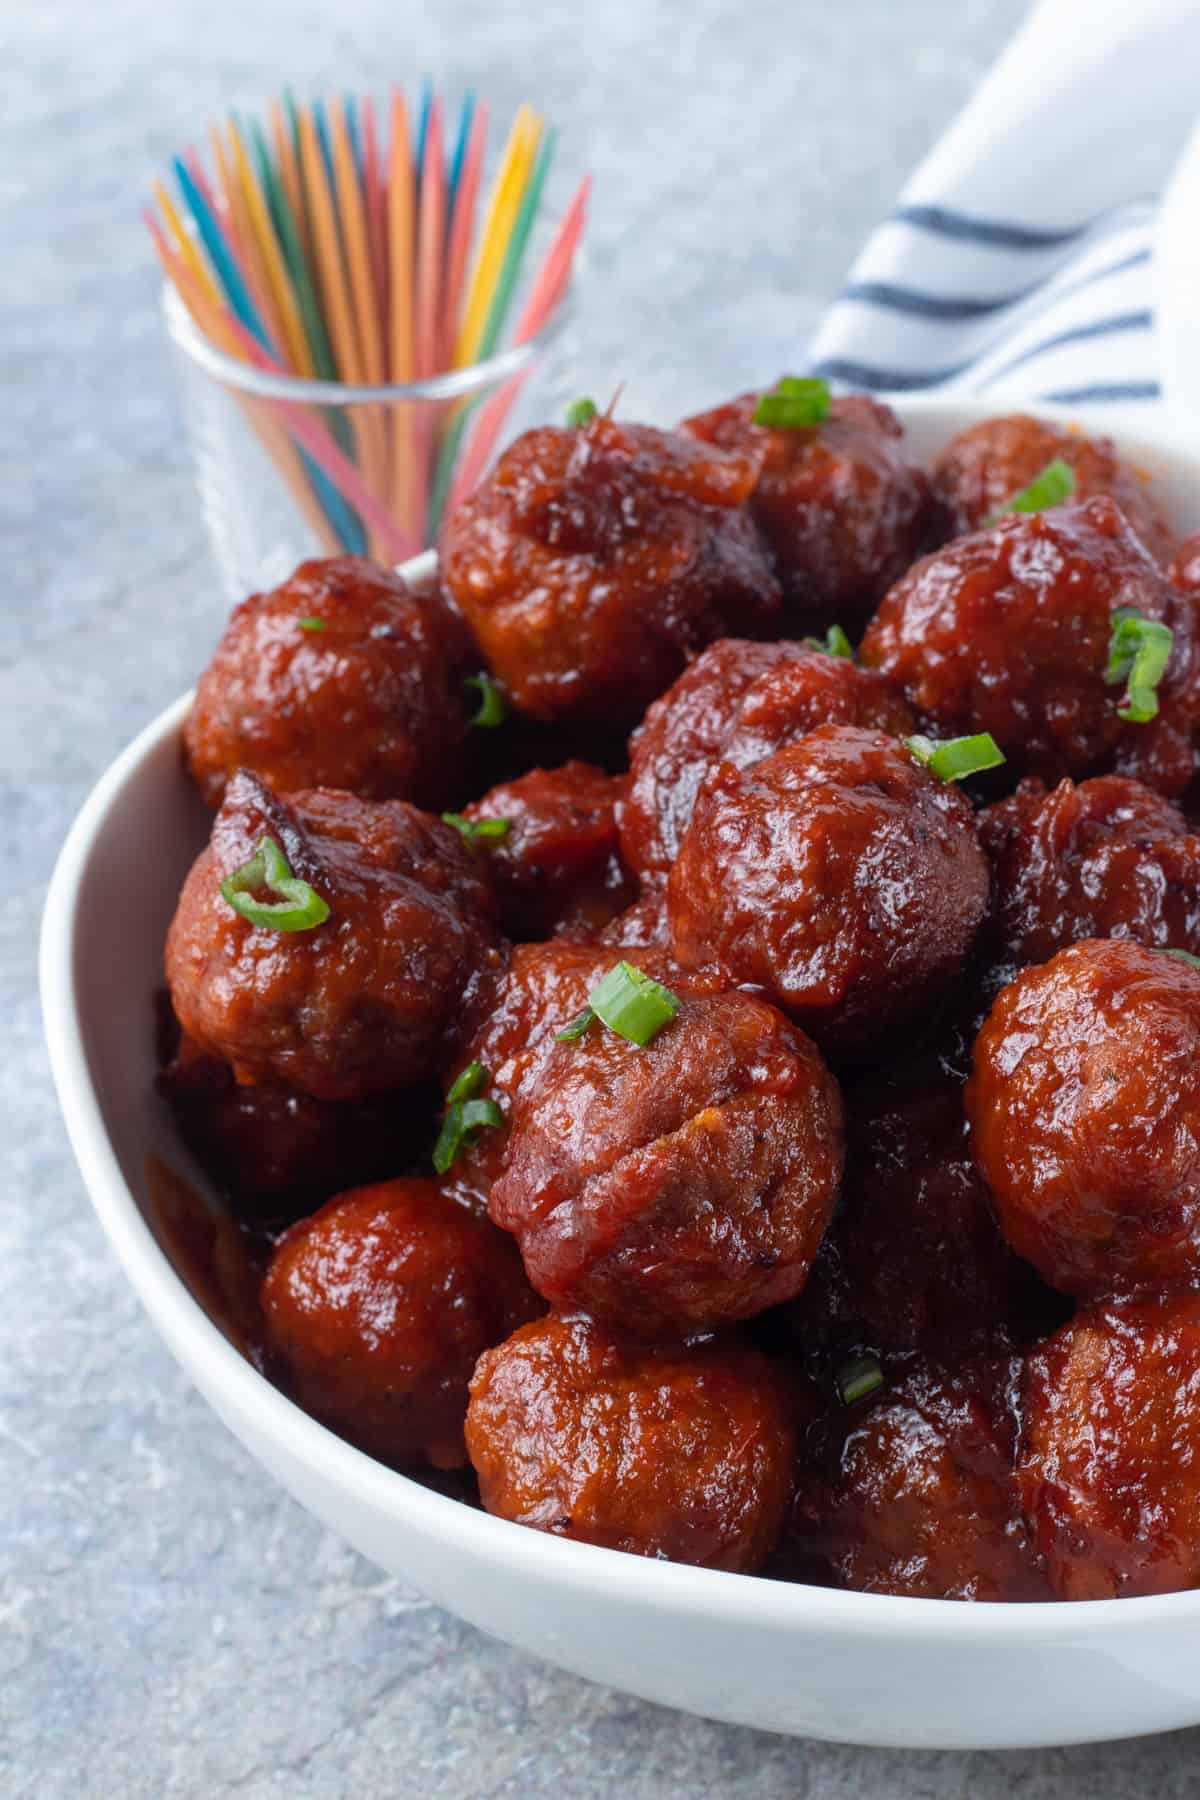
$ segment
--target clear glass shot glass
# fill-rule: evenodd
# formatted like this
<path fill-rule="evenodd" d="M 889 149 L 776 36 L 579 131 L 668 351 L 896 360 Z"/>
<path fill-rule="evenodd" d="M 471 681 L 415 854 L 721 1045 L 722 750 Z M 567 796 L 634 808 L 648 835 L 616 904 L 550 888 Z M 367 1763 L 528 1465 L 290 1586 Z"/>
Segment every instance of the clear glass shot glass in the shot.
<path fill-rule="evenodd" d="M 169 283 L 163 288 L 163 307 L 180 377 L 185 417 L 207 529 L 225 592 L 231 602 L 280 582 L 306 557 L 353 552 L 393 565 L 435 543 L 445 510 L 474 486 L 506 442 L 533 423 L 560 416 L 572 396 L 571 377 L 577 353 L 570 291 L 537 336 L 477 364 L 413 383 L 363 386 L 274 374 L 227 355 L 204 336 Z"/>

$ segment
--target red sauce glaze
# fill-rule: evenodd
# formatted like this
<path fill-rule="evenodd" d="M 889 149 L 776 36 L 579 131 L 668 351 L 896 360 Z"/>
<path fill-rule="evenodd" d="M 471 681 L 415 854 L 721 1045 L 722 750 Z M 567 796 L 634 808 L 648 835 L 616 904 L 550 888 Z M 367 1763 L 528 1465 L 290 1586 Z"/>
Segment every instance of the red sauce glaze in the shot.
<path fill-rule="evenodd" d="M 714 962 L 735 982 L 754 985 L 836 1055 L 858 1054 L 938 998 L 960 969 L 986 909 L 988 874 L 969 803 L 956 788 L 929 775 L 894 738 L 852 727 L 826 726 L 745 771 L 721 762 L 706 776 L 668 884 L 668 908 L 675 956 L 686 969 Z"/>
<path fill-rule="evenodd" d="M 720 760 L 744 769 L 826 723 L 874 727 L 902 737 L 915 729 L 910 708 L 881 677 L 846 659 L 823 654 L 800 642 L 761 643 L 726 638 L 707 648 L 652 706 L 631 741 L 629 791 L 619 808 L 622 849 L 630 866 L 645 880 L 665 876 L 679 851 L 702 779 Z"/>
<path fill-rule="evenodd" d="M 902 427 L 890 408 L 862 394 L 835 398 L 823 424 L 795 430 L 759 427 L 751 422 L 761 395 L 753 392 L 684 422 L 681 431 L 729 450 L 749 451 L 761 457 L 761 469 L 748 506 L 774 556 L 790 622 L 800 629 L 822 629 L 835 621 L 852 630 L 866 619 L 884 592 L 926 546 L 930 489 L 926 475 L 904 452 Z"/>
<path fill-rule="evenodd" d="M 1183 606 L 1112 500 L 1100 498 L 1035 514 L 1015 514 L 920 561 L 888 593 L 862 639 L 861 657 L 893 680 L 936 736 L 947 737 L 989 731 L 1003 750 L 1010 774 L 1032 773 L 1050 781 L 1115 767 L 1166 793 L 1181 793 L 1196 771 L 1193 737 L 1200 715 L 1200 661 L 1192 610 Z M 1125 723 L 1118 715 L 1123 689 L 1106 683 L 1113 612 L 1126 606 L 1171 627 L 1175 635 L 1167 671 L 1158 689 L 1159 715 L 1146 724 Z"/>
<path fill-rule="evenodd" d="M 495 470 L 449 519 L 440 542 L 442 574 L 496 676 L 519 708 L 541 720 L 584 719 L 627 728 L 680 671 L 688 655 L 729 630 L 764 631 L 778 615 L 781 596 L 764 547 L 743 505 L 757 475 L 757 456 L 724 454 L 688 439 L 599 415 L 582 429 L 545 428 L 525 434 L 504 453 Z"/>
<path fill-rule="evenodd" d="M 1145 480 L 1118 457 L 1112 440 L 1043 422 L 1023 413 L 992 418 L 969 427 L 952 440 L 933 465 L 933 488 L 955 536 L 976 531 L 1005 510 L 1006 504 L 1026 487 L 1053 461 L 1062 460 L 1071 468 L 1075 483 L 1073 497 L 1078 502 L 1105 495 L 1116 502 L 1133 530 L 1156 559 L 1165 563 L 1173 553 L 1174 537 Z"/>
<path fill-rule="evenodd" d="M 1012 1397 L 1020 1365 L 1001 1340 L 960 1350 L 945 1360 L 920 1354 L 884 1357 L 885 1387 L 868 1400 L 847 1408 L 834 1396 L 802 1439 L 790 1548 L 794 1561 L 813 1560 L 841 1588 L 919 1598 L 1016 1601 L 1051 1599 L 1022 1516 L 1012 1469 L 1017 1426 Z"/>
<path fill-rule="evenodd" d="M 976 1042 L 967 1099 L 975 1160 L 991 1190 L 1001 1228 L 1011 1245 L 1056 1288 L 1087 1299 L 1121 1288 L 1163 1287 L 1200 1278 L 1200 971 L 1179 959 L 1128 942 L 1091 940 L 1064 949 L 1045 965 L 1027 970 L 1001 992 Z"/>
<path fill-rule="evenodd" d="M 1005 979 L 1027 965 L 1044 962 L 1068 944 L 1087 938 L 1127 938 L 1150 946 L 1175 947 L 1200 952 L 1200 839 L 1192 835 L 1179 808 L 1141 783 L 1119 776 L 1100 776 L 1076 785 L 1066 779 L 1048 794 L 1038 780 L 1025 781 L 1012 796 L 985 810 L 979 820 L 980 836 L 993 864 L 991 913 L 985 937 L 989 954 Z"/>
<path fill-rule="evenodd" d="M 183 730 L 187 763 L 209 804 L 219 806 L 227 781 L 241 767 L 252 771 L 280 792 L 319 787 L 343 788 L 369 799 L 397 798 L 435 805 L 451 794 L 462 767 L 469 711 L 463 680 L 471 645 L 463 625 L 434 594 L 414 594 L 401 578 L 364 558 L 349 556 L 303 563 L 280 588 L 252 596 L 235 608 L 213 658 L 197 685 L 195 704 Z"/>
<path fill-rule="evenodd" d="M 541 1310 L 508 1238 L 457 1205 L 428 1180 L 404 1179 L 363 1187 L 338 1196 L 284 1234 L 273 1256 L 261 1290 L 268 1350 L 284 1365 L 289 1386 L 301 1404 L 361 1447 L 390 1462 L 424 1457 L 438 1467 L 453 1468 L 466 1461 L 463 1438 L 468 1382 L 477 1357 Z"/>
<path fill-rule="evenodd" d="M 1200 1586 L 1200 1294 L 1188 1292 L 1112 1303 L 1081 1311 L 1028 1360 L 1024 1392 L 1022 1437 L 1016 1480 L 1055 1594 L 1062 1599 L 1086 1600 L 1170 1592 Z"/>
<path fill-rule="evenodd" d="M 493 788 L 463 810 L 467 819 L 504 819 L 510 828 L 502 839 L 480 843 L 480 851 L 499 902 L 501 921 L 509 937 L 540 940 L 561 933 L 585 937 L 597 933 L 634 900 L 636 888 L 620 859 L 615 810 L 626 782 L 586 763 L 574 760 L 555 770 L 534 769 L 512 781 Z"/>
<path fill-rule="evenodd" d="M 1168 571 L 1172 584 L 1182 592 L 1194 595 L 1200 594 L 1200 532 L 1186 539 L 1180 544 Z"/>
<path fill-rule="evenodd" d="M 835 1201 L 844 1158 L 841 1094 L 813 1045 L 768 1005 L 744 993 L 684 998 L 677 1016 L 642 1049 L 598 1024 L 580 1040 L 556 1046 L 533 1093 L 516 1108 L 506 1171 L 491 1190 L 490 1216 L 517 1236 L 532 1283 L 556 1306 L 585 1310 L 612 1326 L 648 1338 L 682 1336 L 746 1318 L 796 1294 L 803 1286 Z"/>
<path fill-rule="evenodd" d="M 166 943 L 166 971 L 172 1002 L 183 1029 L 199 1046 L 231 1064 L 240 1082 L 275 1081 L 325 1100 L 350 1100 L 437 1074 L 452 1057 L 466 1007 L 479 983 L 500 963 L 487 915 L 492 901 L 474 858 L 455 830 L 401 802 L 372 803 L 332 789 L 278 798 L 253 777 L 241 772 L 230 782 L 207 848 L 188 875 Z M 251 924 L 223 899 L 219 882 L 251 860 L 264 833 L 279 842 L 295 875 L 309 882 L 330 907 L 329 919 L 311 930 L 284 932 Z"/>
<path fill-rule="evenodd" d="M 481 1358 L 472 1382 L 466 1440 L 485 1508 L 499 1516 L 557 1535 L 645 1556 L 734 1571 L 753 1571 L 766 1559 L 781 1528 L 790 1492 L 795 1442 L 788 1405 L 768 1362 L 751 1349 L 717 1344 L 661 1349 L 630 1346 L 587 1319 L 550 1317 L 524 1328 Z"/>

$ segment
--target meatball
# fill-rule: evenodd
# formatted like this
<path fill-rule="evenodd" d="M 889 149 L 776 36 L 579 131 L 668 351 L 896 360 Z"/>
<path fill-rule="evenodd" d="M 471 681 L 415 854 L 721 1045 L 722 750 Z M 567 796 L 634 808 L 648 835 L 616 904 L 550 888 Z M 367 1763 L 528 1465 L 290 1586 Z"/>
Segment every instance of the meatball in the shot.
<path fill-rule="evenodd" d="M 862 639 L 861 659 L 887 674 L 936 733 L 945 737 L 988 730 L 1005 753 L 1011 771 L 1055 780 L 1115 766 L 1166 793 L 1182 792 L 1196 769 L 1192 739 L 1200 713 L 1200 660 L 1192 618 L 1111 500 L 1100 498 L 1039 513 L 1015 514 L 924 559 L 890 590 Z M 1122 687 L 1106 683 L 1114 614 L 1125 607 L 1171 627 L 1174 638 L 1154 720 L 1140 724 L 1121 720 Z"/>
<path fill-rule="evenodd" d="M 469 711 L 463 685 L 464 629 L 435 594 L 416 594 L 397 576 L 362 557 L 307 561 L 279 588 L 249 597 L 235 609 L 211 662 L 201 678 L 184 731 L 186 761 L 208 803 L 218 806 L 229 778 L 243 767 L 280 791 L 319 787 L 343 788 L 370 799 L 398 798 L 434 805 L 450 793 L 463 761 Z"/>
<path fill-rule="evenodd" d="M 906 1074 L 873 1082 L 848 1096 L 848 1160 L 843 1203 L 834 1227 L 842 1291 L 839 1305 L 882 1343 L 897 1348 L 936 1346 L 986 1328 L 1019 1326 L 1032 1315 L 1040 1323 L 1036 1277 L 1008 1248 L 994 1222 L 988 1192 L 971 1159 L 961 1080 L 918 1064 Z"/>
<path fill-rule="evenodd" d="M 285 1232 L 272 1257 L 261 1291 L 267 1350 L 281 1364 L 287 1384 L 299 1403 L 370 1453 L 390 1462 L 421 1457 L 444 1469 L 466 1462 L 463 1434 L 470 1376 L 478 1357 L 542 1309 L 526 1282 L 511 1242 L 487 1222 L 458 1206 L 429 1179 L 399 1179 L 350 1190 Z"/>
<path fill-rule="evenodd" d="M 1081 501 L 1104 495 L 1116 502 L 1136 535 L 1156 558 L 1165 562 L 1171 554 L 1174 536 L 1156 504 L 1145 479 L 1120 459 L 1110 438 L 1088 436 L 1076 428 L 1064 428 L 1022 413 L 991 418 L 966 428 L 952 440 L 934 464 L 932 479 L 935 496 L 944 508 L 953 535 L 977 531 L 995 517 L 1053 461 L 1067 462 L 1074 476 L 1074 499 Z"/>
<path fill-rule="evenodd" d="M 502 838 L 480 840 L 506 932 L 514 938 L 539 939 L 563 932 L 584 937 L 600 930 L 633 901 L 635 889 L 620 860 L 615 809 L 626 782 L 584 762 L 573 760 L 556 770 L 533 769 L 519 778 L 493 789 L 463 810 L 467 821 L 504 820 L 507 828 Z"/>
<path fill-rule="evenodd" d="M 748 506 L 774 557 L 790 621 L 799 629 L 822 628 L 835 621 L 851 628 L 863 623 L 888 587 L 924 548 L 929 498 L 928 478 L 904 452 L 902 425 L 890 408 L 863 394 L 834 398 L 826 421 L 800 430 L 757 427 L 752 420 L 761 396 L 752 392 L 684 422 L 680 430 L 726 449 L 759 453 L 763 463 Z"/>
<path fill-rule="evenodd" d="M 1200 969 L 1167 953 L 1120 941 L 1089 940 L 1064 949 L 1045 965 L 1027 970 L 1001 992 L 977 1040 L 967 1098 L 975 1160 L 991 1190 L 1000 1226 L 1011 1245 L 1062 1292 L 1091 1299 L 1115 1290 L 1195 1281 L 1200 1269 Z"/>
<path fill-rule="evenodd" d="M 898 742 L 880 733 L 847 726 L 824 726 L 744 772 L 722 761 L 705 778 L 668 884 L 668 907 L 675 956 L 686 969 L 715 961 L 732 981 L 757 986 L 833 1053 L 855 1055 L 934 1000 L 957 974 L 986 908 L 988 874 L 969 803 L 956 788 L 929 775 Z"/>
<path fill-rule="evenodd" d="M 758 471 L 756 454 L 727 454 L 681 437 L 599 415 L 581 429 L 544 428 L 525 434 L 504 453 L 495 470 L 449 518 L 440 540 L 442 574 L 496 675 L 520 709 L 542 720 L 575 719 L 628 727 L 683 668 L 687 656 L 735 625 L 753 631 L 767 629 L 778 614 L 781 596 L 764 547 L 743 505 Z"/>
<path fill-rule="evenodd" d="M 1107 1304 L 1081 1311 L 1029 1358 L 1024 1389 L 1022 1442 L 1016 1470 L 1019 1491 L 1053 1590 L 1061 1599 L 1086 1600 L 1168 1592 L 1200 1586 L 1200 1295 L 1190 1292 Z"/>
<path fill-rule="evenodd" d="M 681 1349 L 632 1347 L 585 1318 L 550 1317 L 524 1328 L 481 1358 L 471 1385 L 466 1441 L 487 1511 L 536 1529 L 630 1553 L 734 1571 L 753 1571 L 766 1559 L 783 1522 L 790 1491 L 795 1442 L 788 1408 L 769 1363 L 751 1349 L 713 1344 Z"/>
<path fill-rule="evenodd" d="M 231 1064 L 239 1082 L 276 1081 L 324 1100 L 349 1100 L 436 1075 L 452 1056 L 463 1013 L 487 972 L 500 963 L 486 915 L 491 900 L 475 859 L 456 831 L 402 802 L 371 803 L 331 789 L 276 797 L 255 777 L 241 772 L 230 781 L 211 838 L 187 878 L 166 942 L 166 974 L 175 1010 L 184 1031 L 201 1047 Z M 242 916 L 222 894 L 221 882 L 252 863 L 265 837 L 282 849 L 292 873 L 328 905 L 328 919 L 307 929 L 281 930 Z"/>
<path fill-rule="evenodd" d="M 530 1279 L 545 1298 L 646 1338 L 684 1336 L 750 1316 L 800 1291 L 832 1211 L 843 1166 L 843 1119 L 840 1092 L 813 1045 L 764 1002 L 741 992 L 683 998 L 677 1016 L 642 1049 L 597 1024 L 579 1040 L 556 1047 L 532 1093 L 516 1109 L 506 1171 L 491 1190 L 490 1217 L 517 1236 Z"/>
<path fill-rule="evenodd" d="M 992 860 L 993 884 L 987 948 L 1004 980 L 1026 965 L 1044 962 L 1069 943 L 1092 937 L 1124 937 L 1147 945 L 1200 951 L 1200 839 L 1189 834 L 1185 818 L 1175 805 L 1139 782 L 1116 776 L 1099 776 L 1076 785 L 1065 779 L 1049 794 L 1037 780 L 1025 781 L 1014 795 L 986 810 L 980 817 L 980 837 Z"/>
<path fill-rule="evenodd" d="M 904 735 L 915 728 L 907 704 L 873 671 L 861 670 L 848 658 L 826 655 L 800 642 L 761 643 L 727 638 L 707 648 L 651 708 L 630 742 L 630 786 L 618 812 L 624 856 L 644 880 L 666 875 L 677 854 L 702 780 L 714 763 L 724 760 L 744 769 L 824 724 L 852 724 Z"/>
<path fill-rule="evenodd" d="M 1022 1601 L 1050 1598 L 1025 1527 L 1012 1470 L 1017 1425 L 1011 1397 L 1020 1363 L 1004 1346 L 985 1343 L 958 1356 L 952 1364 L 920 1353 L 883 1359 L 884 1386 L 875 1397 L 848 1408 L 835 1398 L 802 1438 L 791 1553 L 817 1561 L 841 1588 L 919 1598 Z"/>
<path fill-rule="evenodd" d="M 426 1139 L 437 1102 L 426 1086 L 346 1102 L 324 1101 L 274 1082 L 239 1085 L 229 1065 L 206 1053 L 184 1037 L 177 1054 L 160 1075 L 157 1087 L 171 1108 L 180 1133 L 206 1172 L 237 1200 L 239 1211 L 267 1219 L 311 1209 L 314 1194 L 322 1199 L 348 1183 L 372 1180 L 412 1161 Z"/>

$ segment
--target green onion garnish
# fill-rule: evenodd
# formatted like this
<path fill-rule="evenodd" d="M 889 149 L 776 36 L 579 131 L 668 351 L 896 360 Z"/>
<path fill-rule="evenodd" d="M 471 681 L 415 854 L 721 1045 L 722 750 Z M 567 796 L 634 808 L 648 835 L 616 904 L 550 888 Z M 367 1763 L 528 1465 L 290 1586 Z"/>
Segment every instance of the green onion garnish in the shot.
<path fill-rule="evenodd" d="M 327 627 L 327 621 L 317 616 L 301 617 L 297 622 L 299 629 L 309 633 L 323 632 Z"/>
<path fill-rule="evenodd" d="M 576 400 L 568 407 L 566 415 L 566 423 L 568 428 L 580 428 L 589 424 L 591 420 L 597 416 L 598 409 L 592 399 L 584 397 Z"/>
<path fill-rule="evenodd" d="M 863 1356 L 850 1359 L 835 1374 L 835 1385 L 843 1405 L 849 1407 L 867 1398 L 884 1386 L 884 1375 L 879 1361 L 874 1356 Z"/>
<path fill-rule="evenodd" d="M 1162 954 L 1182 961 L 1196 968 L 1200 968 L 1200 957 L 1182 949 L 1174 948 L 1164 948 Z"/>
<path fill-rule="evenodd" d="M 487 817 L 473 821 L 460 813 L 446 812 L 441 814 L 442 822 L 455 828 L 468 843 L 503 839 L 511 829 L 511 819 L 496 817 Z"/>
<path fill-rule="evenodd" d="M 229 905 L 253 925 L 280 931 L 299 931 L 311 929 L 329 919 L 330 907 L 307 882 L 295 877 L 279 844 L 269 836 L 263 836 L 253 858 L 220 883 L 220 892 Z M 263 889 L 281 896 L 277 901 L 261 901 L 254 898 L 255 892 Z"/>
<path fill-rule="evenodd" d="M 807 636 L 803 641 L 806 646 L 825 654 L 841 659 L 854 660 L 854 649 L 844 630 L 837 624 L 833 624 L 828 629 L 823 639 Z"/>
<path fill-rule="evenodd" d="M 1165 671 L 1174 639 L 1171 629 L 1160 622 L 1148 619 L 1135 608 L 1125 607 L 1113 611 L 1108 664 L 1104 679 L 1108 685 L 1127 684 L 1117 715 L 1127 722 L 1146 723 L 1158 714 L 1157 686 Z"/>
<path fill-rule="evenodd" d="M 480 705 L 469 721 L 470 725 L 486 728 L 495 728 L 504 722 L 507 710 L 503 694 L 485 671 L 466 678 L 465 685 L 478 691 L 481 697 Z"/>
<path fill-rule="evenodd" d="M 474 1135 L 484 1129 L 504 1126 L 504 1116 L 495 1101 L 477 1098 L 479 1091 L 489 1078 L 488 1070 L 476 1060 L 465 1067 L 449 1089 L 442 1125 L 432 1155 L 433 1166 L 438 1174 L 445 1174 Z"/>
<path fill-rule="evenodd" d="M 680 1002 L 677 996 L 628 962 L 622 961 L 609 970 L 589 993 L 587 1006 L 557 1037 L 558 1041 L 571 1041 L 582 1036 L 594 1018 L 598 1018 L 615 1033 L 641 1047 L 646 1046 L 678 1013 Z"/>
<path fill-rule="evenodd" d="M 596 1018 L 596 1014 L 590 1005 L 586 1005 L 563 1030 L 555 1034 L 556 1041 L 561 1042 L 575 1041 L 584 1035 Z"/>
<path fill-rule="evenodd" d="M 797 429 L 820 424 L 829 416 L 831 402 L 830 387 L 824 379 L 783 377 L 774 388 L 760 397 L 751 420 L 757 425 L 788 429 Z"/>
<path fill-rule="evenodd" d="M 1075 475 L 1073 469 L 1061 458 L 1055 458 L 1025 487 L 1021 489 L 986 519 L 985 524 L 989 526 L 1010 512 L 1032 513 L 1044 511 L 1060 504 L 1072 496 L 1075 490 Z"/>
<path fill-rule="evenodd" d="M 489 1079 L 489 1072 L 481 1062 L 473 1061 L 464 1068 L 451 1086 L 447 1093 L 447 1105 L 476 1096 Z"/>
<path fill-rule="evenodd" d="M 911 755 L 937 778 L 946 782 L 960 780 L 977 773 L 1000 766 L 1006 761 L 992 735 L 986 732 L 939 742 L 923 735 L 915 735 L 904 740 Z"/>

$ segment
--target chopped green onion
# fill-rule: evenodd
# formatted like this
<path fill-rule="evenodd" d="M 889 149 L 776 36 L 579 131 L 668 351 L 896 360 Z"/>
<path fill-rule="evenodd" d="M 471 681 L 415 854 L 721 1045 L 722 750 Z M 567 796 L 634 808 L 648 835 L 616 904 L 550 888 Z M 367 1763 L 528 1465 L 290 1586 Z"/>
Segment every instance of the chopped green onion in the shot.
<path fill-rule="evenodd" d="M 561 1042 L 575 1041 L 583 1036 L 595 1020 L 596 1014 L 589 1004 L 561 1031 L 555 1034 L 556 1041 Z"/>
<path fill-rule="evenodd" d="M 487 1069 L 480 1061 L 475 1061 L 466 1065 L 447 1092 L 447 1105 L 474 1097 L 486 1083 L 490 1077 Z"/>
<path fill-rule="evenodd" d="M 681 1005 L 678 997 L 628 962 L 622 961 L 606 974 L 588 996 L 588 1003 L 595 1015 L 615 1033 L 642 1047 L 648 1044 L 660 1030 L 674 1019 Z"/>
<path fill-rule="evenodd" d="M 576 400 L 568 407 L 566 415 L 566 423 L 568 428 L 580 428 L 586 426 L 597 414 L 598 410 L 593 400 L 585 397 Z"/>
<path fill-rule="evenodd" d="M 477 689 L 481 697 L 480 705 L 469 721 L 471 725 L 486 728 L 494 728 L 503 723 L 507 711 L 503 693 L 485 671 L 466 678 L 465 686 Z"/>
<path fill-rule="evenodd" d="M 1163 954 L 1182 961 L 1196 968 L 1200 968 L 1200 957 L 1182 949 L 1174 948 L 1166 948 L 1162 950 Z"/>
<path fill-rule="evenodd" d="M 844 1406 L 849 1407 L 867 1398 L 884 1386 L 885 1379 L 879 1362 L 874 1356 L 863 1356 L 849 1359 L 836 1373 L 835 1382 L 839 1396 Z"/>
<path fill-rule="evenodd" d="M 270 836 L 263 836 L 253 858 L 220 883 L 221 895 L 233 909 L 254 925 L 281 931 L 298 931 L 311 929 L 329 919 L 330 907 L 307 882 L 295 877 L 280 846 Z M 254 899 L 255 892 L 265 890 L 281 896 L 277 901 L 266 902 Z"/>
<path fill-rule="evenodd" d="M 464 1068 L 449 1089 L 442 1125 L 432 1155 L 433 1166 L 438 1174 L 445 1174 L 474 1135 L 483 1129 L 503 1127 L 504 1117 L 495 1100 L 477 1098 L 479 1091 L 490 1078 L 488 1070 L 477 1060 Z"/>
<path fill-rule="evenodd" d="M 1075 475 L 1072 467 L 1061 458 L 1055 458 L 1025 487 L 1015 494 L 987 518 L 985 524 L 990 525 L 1011 512 L 1033 513 L 1047 510 L 1060 504 L 1072 496 L 1075 490 Z"/>
<path fill-rule="evenodd" d="M 1006 760 L 991 734 L 986 732 L 939 742 L 923 735 L 908 737 L 905 743 L 912 756 L 937 778 L 945 782 L 960 780 L 977 773 L 1003 765 Z"/>
<path fill-rule="evenodd" d="M 822 653 L 841 659 L 854 660 L 854 651 L 848 636 L 838 624 L 833 624 L 828 629 L 823 639 L 808 637 L 803 640 L 804 644 Z"/>
<path fill-rule="evenodd" d="M 442 822 L 455 828 L 468 843 L 480 841 L 491 841 L 503 839 L 511 829 L 511 820 L 498 817 L 488 817 L 476 820 L 468 819 L 465 815 L 452 812 L 441 813 Z"/>
<path fill-rule="evenodd" d="M 314 633 L 323 632 L 327 627 L 327 623 L 324 619 L 316 616 L 301 617 L 297 622 L 299 629 L 308 633 Z"/>
<path fill-rule="evenodd" d="M 1146 723 L 1158 714 L 1157 686 L 1165 671 L 1172 647 L 1173 635 L 1170 628 L 1158 621 L 1147 619 L 1136 608 L 1124 607 L 1113 611 L 1106 684 L 1115 685 L 1125 681 L 1126 688 L 1117 716 L 1129 722 Z"/>
<path fill-rule="evenodd" d="M 819 378 L 783 377 L 774 389 L 760 397 L 752 417 L 753 424 L 786 429 L 798 429 L 820 424 L 829 416 L 831 402 L 830 388 L 827 382 Z"/>

